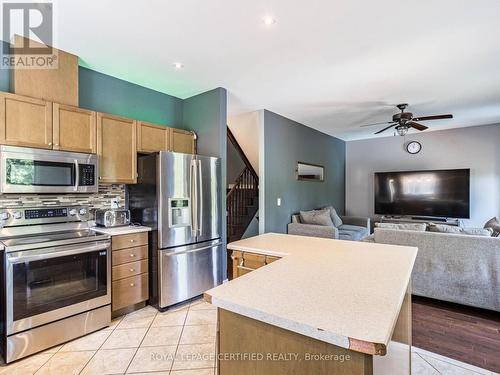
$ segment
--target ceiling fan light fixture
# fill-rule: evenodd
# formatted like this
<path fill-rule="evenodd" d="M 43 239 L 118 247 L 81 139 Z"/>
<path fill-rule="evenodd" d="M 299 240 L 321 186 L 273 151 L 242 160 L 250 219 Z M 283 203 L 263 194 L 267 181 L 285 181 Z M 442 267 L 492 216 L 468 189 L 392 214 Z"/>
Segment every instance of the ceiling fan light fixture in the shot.
<path fill-rule="evenodd" d="M 409 129 L 408 127 L 404 125 L 401 125 L 397 127 L 396 130 L 399 136 L 403 136 L 406 135 Z"/>

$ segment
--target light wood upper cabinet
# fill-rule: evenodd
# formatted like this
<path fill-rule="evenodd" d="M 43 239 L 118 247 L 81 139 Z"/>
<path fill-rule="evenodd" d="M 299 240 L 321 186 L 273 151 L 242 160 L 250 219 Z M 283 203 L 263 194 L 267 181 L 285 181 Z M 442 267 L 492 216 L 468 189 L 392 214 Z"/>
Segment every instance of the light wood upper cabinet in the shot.
<path fill-rule="evenodd" d="M 54 103 L 53 106 L 53 146 L 54 150 L 61 150 L 88 153 L 97 153 L 97 144 L 96 135 L 97 129 L 96 116 L 96 112 L 75 107 Z"/>
<path fill-rule="evenodd" d="M 195 154 L 195 141 L 194 136 L 191 132 L 179 129 L 170 128 L 170 147 L 171 151 L 185 153 L 190 153 Z"/>
<path fill-rule="evenodd" d="M 98 154 L 100 157 L 100 183 L 112 183 L 131 184 L 136 183 L 137 176 L 136 169 L 137 150 L 136 145 L 136 121 L 130 119 L 102 113 L 97 113 L 97 142 Z"/>
<path fill-rule="evenodd" d="M 0 144 L 39 148 L 52 149 L 52 103 L 41 100 L 8 93 L 0 93 Z"/>
<path fill-rule="evenodd" d="M 163 126 L 151 124 L 146 122 L 138 121 L 137 124 L 137 152 L 152 152 L 165 151 L 169 149 L 169 128 Z"/>

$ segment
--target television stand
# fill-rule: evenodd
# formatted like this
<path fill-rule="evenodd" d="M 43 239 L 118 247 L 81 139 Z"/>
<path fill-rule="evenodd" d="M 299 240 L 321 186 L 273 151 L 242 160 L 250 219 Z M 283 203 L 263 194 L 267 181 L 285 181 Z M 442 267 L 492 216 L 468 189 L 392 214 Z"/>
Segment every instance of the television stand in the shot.
<path fill-rule="evenodd" d="M 434 217 L 410 216 L 381 216 L 380 222 L 384 223 L 429 223 L 429 222 L 433 223 L 437 223 L 461 227 L 462 225 L 461 220 L 457 219 L 444 218 Z"/>

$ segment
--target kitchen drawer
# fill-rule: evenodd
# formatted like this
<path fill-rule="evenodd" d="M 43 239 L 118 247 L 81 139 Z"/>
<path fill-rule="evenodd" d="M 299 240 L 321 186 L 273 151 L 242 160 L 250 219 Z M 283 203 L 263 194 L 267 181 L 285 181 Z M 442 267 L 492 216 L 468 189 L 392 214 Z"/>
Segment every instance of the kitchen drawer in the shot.
<path fill-rule="evenodd" d="M 137 261 L 129 263 L 118 265 L 112 267 L 112 280 L 114 281 L 128 277 L 137 275 L 148 272 L 148 259 Z"/>
<path fill-rule="evenodd" d="M 137 233 L 122 235 L 117 235 L 112 237 L 112 250 L 117 250 L 132 247 L 146 245 L 148 244 L 148 232 L 141 232 Z"/>
<path fill-rule="evenodd" d="M 280 259 L 280 257 L 270 256 L 266 256 L 266 264 L 269 264 Z"/>
<path fill-rule="evenodd" d="M 255 269 L 259 268 L 266 265 L 266 256 L 264 255 L 257 254 L 244 252 L 243 254 L 243 258 L 244 260 L 243 265 L 248 268 Z"/>
<path fill-rule="evenodd" d="M 133 305 L 146 300 L 149 298 L 148 291 L 148 273 L 144 273 L 136 276 L 129 277 L 116 281 L 112 281 L 112 310 L 115 311 L 131 305 Z"/>
<path fill-rule="evenodd" d="M 140 260 L 148 258 L 148 245 L 144 246 L 136 247 L 120 250 L 112 251 L 112 265 L 117 266 L 126 263 L 134 262 Z"/>

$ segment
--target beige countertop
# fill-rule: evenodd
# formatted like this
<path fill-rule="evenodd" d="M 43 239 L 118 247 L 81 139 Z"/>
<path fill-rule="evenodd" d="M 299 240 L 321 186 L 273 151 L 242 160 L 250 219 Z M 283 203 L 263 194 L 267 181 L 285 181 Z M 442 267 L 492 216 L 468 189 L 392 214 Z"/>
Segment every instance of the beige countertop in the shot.
<path fill-rule="evenodd" d="M 91 231 L 92 230 L 99 233 L 108 234 L 112 236 L 115 235 L 120 235 L 131 234 L 135 233 L 151 231 L 151 228 L 146 226 L 138 226 L 128 225 L 130 226 L 110 227 L 109 228 L 103 227 L 91 227 Z"/>
<path fill-rule="evenodd" d="M 388 347 L 408 285 L 418 248 L 410 247 L 337 240 L 269 233 L 228 244 L 228 249 L 284 257 L 281 259 L 206 292 L 204 297 L 217 307 L 329 343 L 342 347 L 354 349 L 352 343 L 356 341 L 356 350 L 374 355 L 373 347 Z M 362 346 L 366 343 L 366 349 L 359 349 L 360 341 Z"/>

